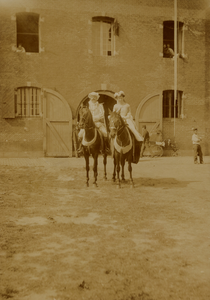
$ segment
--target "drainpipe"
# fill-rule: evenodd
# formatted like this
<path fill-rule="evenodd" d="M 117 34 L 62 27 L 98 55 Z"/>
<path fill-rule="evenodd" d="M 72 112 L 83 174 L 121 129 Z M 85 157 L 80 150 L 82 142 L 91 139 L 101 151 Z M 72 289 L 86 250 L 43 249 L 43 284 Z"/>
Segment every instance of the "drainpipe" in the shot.
<path fill-rule="evenodd" d="M 177 0 L 174 0 L 174 138 L 175 136 L 175 128 L 176 112 L 176 108 L 177 90 Z"/>

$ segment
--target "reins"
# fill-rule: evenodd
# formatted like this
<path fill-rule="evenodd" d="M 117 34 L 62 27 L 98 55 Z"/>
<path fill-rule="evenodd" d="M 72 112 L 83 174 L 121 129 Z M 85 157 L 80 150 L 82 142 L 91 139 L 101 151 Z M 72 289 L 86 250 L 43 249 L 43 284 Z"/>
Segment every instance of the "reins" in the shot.
<path fill-rule="evenodd" d="M 127 127 L 124 126 L 124 127 L 127 131 L 129 138 L 129 144 L 125 146 L 120 146 L 117 142 L 117 138 L 118 136 L 115 137 L 114 142 L 114 146 L 116 150 L 120 153 L 126 154 L 128 152 L 132 149 L 132 139 L 129 131 Z"/>
<path fill-rule="evenodd" d="M 86 132 L 84 133 L 82 141 L 82 145 L 87 146 L 89 147 L 95 143 L 97 136 L 97 132 L 94 122 L 93 124 L 92 116 L 91 116 L 89 111 L 86 113 L 84 113 L 81 119 L 81 120 L 83 124 L 83 129 L 86 130 L 94 130 L 94 136 L 92 140 L 90 141 L 86 141 Z M 91 125 L 89 124 L 90 122 L 91 124 Z"/>
<path fill-rule="evenodd" d="M 84 134 L 82 142 L 82 145 L 86 146 L 90 146 L 94 144 L 96 140 L 97 136 L 97 131 L 95 127 L 95 131 L 94 138 L 90 141 L 89 142 L 85 140 L 85 134 Z"/>
<path fill-rule="evenodd" d="M 115 129 L 117 133 L 114 139 L 114 146 L 117 151 L 124 154 L 128 152 L 132 149 L 132 141 L 130 133 L 127 127 L 124 123 L 119 125 L 118 129 L 115 125 L 116 123 L 113 121 L 109 123 L 114 126 L 110 126 L 110 129 Z M 128 134 L 129 142 L 129 144 L 125 146 L 120 146 L 117 141 L 117 137 L 120 140 L 121 135 L 123 134 L 124 130 L 126 130 Z"/>
<path fill-rule="evenodd" d="M 88 113 L 86 113 L 86 114 L 82 116 L 82 120 L 84 124 L 84 129 L 94 129 L 95 127 L 95 125 L 91 119 L 91 121 L 92 125 L 91 123 L 91 126 L 90 126 L 87 118 L 84 117 L 88 115 Z"/>

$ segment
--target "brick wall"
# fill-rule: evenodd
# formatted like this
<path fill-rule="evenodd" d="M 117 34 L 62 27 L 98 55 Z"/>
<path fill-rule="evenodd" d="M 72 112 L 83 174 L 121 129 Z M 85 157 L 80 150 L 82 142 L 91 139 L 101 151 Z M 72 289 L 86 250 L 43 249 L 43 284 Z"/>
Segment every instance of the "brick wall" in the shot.
<path fill-rule="evenodd" d="M 0 28 L 2 37 L 0 51 L 1 58 L 0 65 L 0 101 L 1 115 L 0 152 L 2 156 L 6 152 L 24 153 L 35 152 L 42 155 L 43 149 L 43 131 L 41 119 L 19 119 L 15 118 L 3 119 L 4 101 L 3 88 L 8 85 L 11 89 L 26 85 L 31 81 L 33 85 L 54 90 L 61 94 L 69 104 L 75 119 L 77 109 L 83 98 L 91 91 L 101 90 L 101 84 L 105 84 L 107 91 L 115 92 L 121 90 L 125 92 L 127 100 L 131 105 L 131 109 L 134 117 L 137 108 L 141 102 L 147 95 L 174 88 L 174 62 L 170 59 L 165 59 L 161 56 L 163 40 L 162 25 L 164 20 L 174 20 L 173 1 L 161 1 L 145 0 L 140 2 L 135 0 L 130 1 L 116 0 L 102 2 L 98 0 L 88 1 L 71 0 L 55 1 L 50 0 L 29 2 L 23 7 L 20 0 L 12 4 L 5 4 L 1 9 Z M 178 59 L 178 90 L 184 91 L 184 119 L 176 119 L 175 126 L 176 139 L 183 154 L 191 154 L 191 129 L 195 124 L 205 136 L 204 149 L 205 154 L 209 155 L 209 72 L 209 34 L 209 12 L 205 9 L 205 1 L 183 1 L 179 4 L 178 11 L 179 20 L 186 24 L 185 39 L 185 51 L 188 55 L 188 60 Z M 14 16 L 18 12 L 27 11 L 40 13 L 41 46 L 44 51 L 36 54 L 17 53 L 11 50 L 16 42 L 16 33 Z M 119 37 L 116 35 L 116 47 L 117 55 L 109 57 L 97 57 L 93 55 L 92 42 L 92 27 L 91 22 L 92 16 L 104 15 L 115 18 L 119 23 Z M 163 137 L 174 137 L 174 120 L 163 119 Z"/>
<path fill-rule="evenodd" d="M 12 156 L 13 157 L 26 157 L 37 156 L 35 157 L 43 156 L 43 123 L 41 119 L 33 119 L 18 118 L 14 119 L 5 119 L 1 120 L 0 124 L 1 128 L 0 141 L 1 146 L 0 148 L 1 152 L 1 156 L 8 157 Z"/>

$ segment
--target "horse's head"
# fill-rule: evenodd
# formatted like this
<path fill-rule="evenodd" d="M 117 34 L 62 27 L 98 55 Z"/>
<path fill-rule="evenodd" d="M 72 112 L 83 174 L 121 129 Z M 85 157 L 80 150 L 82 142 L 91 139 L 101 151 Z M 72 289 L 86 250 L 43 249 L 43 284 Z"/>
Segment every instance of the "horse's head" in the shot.
<path fill-rule="evenodd" d="M 113 138 L 120 130 L 124 128 L 125 124 L 122 118 L 119 113 L 115 112 L 111 112 L 109 109 L 109 122 L 110 136 Z"/>
<path fill-rule="evenodd" d="M 84 106 L 81 106 L 79 112 L 79 127 L 85 129 L 92 128 L 90 127 L 95 127 L 93 120 L 92 115 L 88 107 Z"/>

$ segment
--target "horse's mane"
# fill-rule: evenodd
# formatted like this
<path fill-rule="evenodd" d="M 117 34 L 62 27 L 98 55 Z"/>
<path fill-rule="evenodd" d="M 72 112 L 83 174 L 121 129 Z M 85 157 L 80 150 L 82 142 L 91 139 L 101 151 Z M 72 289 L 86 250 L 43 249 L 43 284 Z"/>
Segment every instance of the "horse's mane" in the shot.
<path fill-rule="evenodd" d="M 85 121 L 86 124 L 90 126 L 95 127 L 95 122 L 94 124 L 93 119 L 90 109 L 86 106 L 82 106 L 84 107 L 81 107 L 80 113 L 80 117 L 82 117 Z M 82 113 L 82 111 L 84 111 L 85 109 L 85 112 Z"/>
<path fill-rule="evenodd" d="M 110 112 L 110 116 L 109 114 L 110 118 L 109 119 L 113 117 L 117 118 L 115 119 L 120 119 L 121 122 L 124 126 L 125 124 L 125 123 L 123 119 L 120 114 L 121 113 L 119 113 L 115 111 L 114 112 Z"/>

